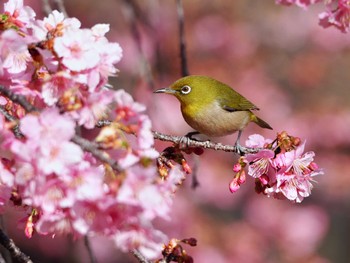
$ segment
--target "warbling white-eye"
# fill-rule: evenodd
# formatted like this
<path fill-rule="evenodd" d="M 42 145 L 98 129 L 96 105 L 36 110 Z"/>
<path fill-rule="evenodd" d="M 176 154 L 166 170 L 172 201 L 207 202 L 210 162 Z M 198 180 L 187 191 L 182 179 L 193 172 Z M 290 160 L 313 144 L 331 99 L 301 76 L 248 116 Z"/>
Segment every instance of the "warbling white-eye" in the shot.
<path fill-rule="evenodd" d="M 182 114 L 186 122 L 194 129 L 200 133 L 212 137 L 218 137 L 228 135 L 238 131 L 238 136 L 236 142 L 236 146 L 240 152 L 241 148 L 239 140 L 243 129 L 247 126 L 249 122 L 253 122 L 263 128 L 272 129 L 270 125 L 255 115 L 252 111 L 260 109 L 229 86 L 221 82 L 207 76 L 191 75 L 182 78 L 174 82 L 170 87 L 156 90 L 155 93 L 164 93 L 174 95 L 180 101 Z"/>

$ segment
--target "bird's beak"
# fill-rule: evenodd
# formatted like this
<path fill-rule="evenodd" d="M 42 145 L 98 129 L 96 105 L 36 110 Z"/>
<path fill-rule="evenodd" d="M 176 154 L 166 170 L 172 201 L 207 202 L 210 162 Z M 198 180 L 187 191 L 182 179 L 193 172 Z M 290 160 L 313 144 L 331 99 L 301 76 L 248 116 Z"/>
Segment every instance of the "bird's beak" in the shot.
<path fill-rule="evenodd" d="M 176 92 L 176 91 L 170 88 L 162 88 L 164 89 L 159 89 L 153 92 L 156 93 L 160 93 L 175 94 Z"/>

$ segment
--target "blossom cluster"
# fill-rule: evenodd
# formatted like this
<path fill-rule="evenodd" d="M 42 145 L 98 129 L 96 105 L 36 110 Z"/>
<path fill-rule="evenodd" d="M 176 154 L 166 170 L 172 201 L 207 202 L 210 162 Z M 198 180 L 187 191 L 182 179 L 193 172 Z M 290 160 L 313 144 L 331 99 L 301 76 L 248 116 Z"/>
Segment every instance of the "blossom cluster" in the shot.
<path fill-rule="evenodd" d="M 337 28 L 341 31 L 345 33 L 349 32 L 350 28 L 350 4 L 348 0 L 323 0 L 325 1 L 317 0 L 276 0 L 276 3 L 286 5 L 295 5 L 304 8 L 304 9 L 313 4 L 321 2 L 324 2 L 325 6 L 325 11 L 319 14 L 319 24 L 323 27 L 327 28 L 328 27 L 333 26 Z"/>
<path fill-rule="evenodd" d="M 0 85 L 33 105 L 31 110 L 4 93 L 0 93 L 0 107 L 5 114 L 0 116 L 0 208 L 2 212 L 9 205 L 15 205 L 23 208 L 25 227 L 25 234 L 29 237 L 36 233 L 53 235 L 63 233 L 68 233 L 78 237 L 85 235 L 105 235 L 114 240 L 118 247 L 126 251 L 137 248 L 147 257 L 155 257 L 160 251 L 166 235 L 153 227 L 152 223 L 157 217 L 167 218 L 176 184 L 182 180 L 183 172 L 176 165 L 171 169 L 167 180 L 160 179 L 155 163 L 159 154 L 153 147 L 153 139 L 150 120 L 144 112 L 146 107 L 134 101 L 128 93 L 121 89 L 113 90 L 108 83 L 108 77 L 117 75 L 115 64 L 119 62 L 122 56 L 122 50 L 118 43 L 109 42 L 105 36 L 110 27 L 105 24 L 98 24 L 89 29 L 81 27 L 80 21 L 75 18 L 65 18 L 61 12 L 54 11 L 42 20 L 36 18 L 35 12 L 29 7 L 23 5 L 23 0 L 10 0 L 4 4 L 4 10 L 1 15 L 0 42 Z M 77 133 L 102 154 L 103 158 L 98 158 L 92 151 L 88 152 L 73 141 Z M 109 120 L 110 124 L 97 130 L 99 120 Z M 116 166 L 104 162 L 104 158 L 115 160 Z M 20 134 L 12 132 L 15 127 L 19 127 Z"/>
<path fill-rule="evenodd" d="M 286 132 L 280 132 L 274 141 L 267 139 L 260 135 L 251 135 L 246 142 L 247 147 L 260 149 L 255 153 L 251 153 L 241 157 L 233 169 L 236 174 L 230 185 L 230 192 L 236 192 L 245 181 L 246 177 L 245 167 L 248 167 L 248 174 L 255 179 L 255 188 L 258 193 L 262 193 L 270 197 L 281 199 L 288 199 L 300 203 L 304 198 L 309 196 L 313 187 L 312 182 L 315 176 L 323 174 L 323 172 L 314 161 L 314 152 L 308 152 L 304 153 L 305 143 L 301 141 L 298 137 L 289 136 Z"/>

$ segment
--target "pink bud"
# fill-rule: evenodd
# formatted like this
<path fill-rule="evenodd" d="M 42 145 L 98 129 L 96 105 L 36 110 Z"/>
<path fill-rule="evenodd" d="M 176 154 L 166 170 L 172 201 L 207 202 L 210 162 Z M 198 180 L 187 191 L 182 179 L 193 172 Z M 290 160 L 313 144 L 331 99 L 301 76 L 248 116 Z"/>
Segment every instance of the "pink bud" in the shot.
<path fill-rule="evenodd" d="M 235 173 L 239 173 L 237 172 L 241 171 L 242 168 L 240 164 L 238 163 L 233 166 L 233 170 Z"/>
<path fill-rule="evenodd" d="M 25 227 L 25 235 L 29 238 L 31 238 L 33 234 L 34 230 L 34 225 L 32 220 L 32 216 L 30 216 L 27 221 Z"/>
<path fill-rule="evenodd" d="M 182 159 L 181 161 L 183 170 L 188 174 L 191 174 L 192 173 L 192 169 L 191 168 L 188 164 L 185 159 Z"/>
<path fill-rule="evenodd" d="M 245 183 L 246 179 L 246 174 L 244 170 L 243 169 L 238 179 L 238 183 L 241 184 Z"/>
<path fill-rule="evenodd" d="M 318 165 L 314 162 L 312 162 L 309 164 L 309 168 L 314 171 L 315 171 L 319 169 Z"/>
<path fill-rule="evenodd" d="M 262 185 L 267 185 L 269 182 L 269 177 L 265 174 L 264 174 L 260 176 L 259 179 Z"/>
<path fill-rule="evenodd" d="M 240 185 L 237 180 L 238 179 L 234 178 L 229 185 L 229 188 L 231 193 L 235 193 L 240 187 Z"/>

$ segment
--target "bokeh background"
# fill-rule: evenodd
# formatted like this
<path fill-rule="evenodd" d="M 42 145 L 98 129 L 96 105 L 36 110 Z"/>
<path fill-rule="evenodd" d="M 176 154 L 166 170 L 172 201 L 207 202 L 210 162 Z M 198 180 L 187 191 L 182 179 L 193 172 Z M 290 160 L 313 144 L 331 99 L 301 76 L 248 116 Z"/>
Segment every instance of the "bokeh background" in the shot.
<path fill-rule="evenodd" d="M 184 0 L 186 49 L 190 73 L 208 75 L 227 83 L 260 107 L 259 115 L 274 127 L 274 131 L 262 130 L 253 124 L 245 130 L 242 141 L 255 132 L 271 138 L 279 131 L 284 130 L 307 141 L 306 151 L 315 151 L 317 164 L 324 169 L 325 174 L 316 178 L 312 195 L 300 204 L 271 199 L 255 193 L 253 180 L 249 179 L 236 194 L 230 194 L 228 185 L 233 175 L 232 167 L 237 158 L 232 154 L 207 150 L 198 158 L 187 155 L 190 165 L 195 166 L 200 185 L 196 190 L 191 189 L 191 175 L 176 193 L 170 221 L 156 223 L 171 237 L 181 238 L 194 237 L 198 240 L 198 247 L 186 249 L 196 262 L 234 263 L 285 262 L 311 263 L 350 262 L 350 110 L 350 36 L 332 28 L 324 29 L 318 25 L 318 15 L 323 9 L 323 4 L 315 5 L 307 10 L 276 5 L 274 0 L 257 1 L 249 0 Z M 192 130 L 182 119 L 177 100 L 169 96 L 152 94 L 153 90 L 166 86 L 181 76 L 176 0 L 100 0 L 71 0 L 64 2 L 68 15 L 79 19 L 84 27 L 90 27 L 98 23 L 107 23 L 111 25 L 111 30 L 107 37 L 112 41 L 119 42 L 125 54 L 119 65 L 119 77 L 110 80 L 114 87 L 127 90 L 139 101 L 147 105 L 155 130 L 169 134 L 182 135 Z M 10 236 L 36 262 L 88 262 L 87 253 L 82 240 L 73 241 L 71 237 L 33 237 L 29 241 L 17 227 L 16 212 L 10 212 L 4 219 Z M 97 237 L 91 241 L 99 262 L 138 262 L 131 255 L 119 253 L 104 237 Z M 25 4 L 34 7 L 38 17 L 44 17 L 40 0 L 24 0 Z M 222 143 L 233 144 L 236 135 L 218 139 Z M 157 142 L 156 147 L 160 151 L 170 144 Z"/>

